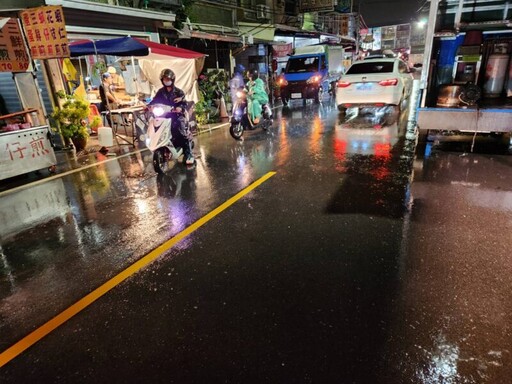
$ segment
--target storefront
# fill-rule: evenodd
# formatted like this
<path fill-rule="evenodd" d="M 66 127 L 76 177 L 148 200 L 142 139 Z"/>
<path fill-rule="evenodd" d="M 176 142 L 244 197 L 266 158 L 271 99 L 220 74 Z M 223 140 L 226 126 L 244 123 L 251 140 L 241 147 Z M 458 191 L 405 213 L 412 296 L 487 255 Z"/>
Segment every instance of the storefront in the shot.
<path fill-rule="evenodd" d="M 475 133 L 512 133 L 512 84 L 510 80 L 512 67 L 510 57 L 512 53 L 512 30 L 510 20 L 512 11 L 506 7 L 506 1 L 493 1 L 491 6 L 484 1 L 476 1 L 470 9 L 464 6 L 463 2 L 452 2 L 446 5 L 441 5 L 439 0 L 432 0 L 430 7 L 430 15 L 426 39 L 425 55 L 421 80 L 422 96 L 417 119 L 421 142 L 425 140 L 429 131 L 454 131 Z"/>
<path fill-rule="evenodd" d="M 41 23 L 38 23 L 38 14 L 34 11 L 28 10 L 20 13 L 20 19 L 13 17 L 0 17 L 0 40 L 2 48 L 2 58 L 0 62 L 0 70 L 4 76 L 8 76 L 12 79 L 12 83 L 2 82 L 2 91 L 10 85 L 15 87 L 17 98 L 17 103 L 10 102 L 14 96 L 6 92 L 9 97 L 3 104 L 4 108 L 0 117 L 0 180 L 37 170 L 47 168 L 53 172 L 56 160 L 51 139 L 51 133 L 46 117 L 46 111 L 36 77 L 32 59 L 42 60 L 55 54 L 57 49 L 67 51 L 67 42 L 64 37 L 52 38 L 52 42 L 44 45 L 40 44 L 36 46 L 34 42 L 35 36 L 44 36 L 44 31 L 49 31 L 51 26 L 56 33 L 64 26 L 59 20 L 59 11 L 53 8 L 50 11 L 52 20 L 46 22 L 46 28 L 40 28 Z"/>

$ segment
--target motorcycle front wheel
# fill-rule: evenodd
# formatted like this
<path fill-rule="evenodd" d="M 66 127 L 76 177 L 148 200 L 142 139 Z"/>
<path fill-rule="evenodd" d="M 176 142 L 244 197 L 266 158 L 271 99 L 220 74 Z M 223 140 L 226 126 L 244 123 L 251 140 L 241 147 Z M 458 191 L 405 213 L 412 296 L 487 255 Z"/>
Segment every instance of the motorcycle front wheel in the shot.
<path fill-rule="evenodd" d="M 267 130 L 271 127 L 273 123 L 273 119 L 271 118 L 266 118 L 262 125 L 263 130 Z"/>
<path fill-rule="evenodd" d="M 230 127 L 230 133 L 232 137 L 236 140 L 240 140 L 243 134 L 243 126 L 241 122 L 234 122 L 236 123 L 232 123 Z"/>
<path fill-rule="evenodd" d="M 154 152 L 153 157 L 153 163 L 154 169 L 158 174 L 162 174 L 166 173 L 169 169 L 169 164 L 170 152 L 168 148 L 166 147 L 160 147 Z"/>

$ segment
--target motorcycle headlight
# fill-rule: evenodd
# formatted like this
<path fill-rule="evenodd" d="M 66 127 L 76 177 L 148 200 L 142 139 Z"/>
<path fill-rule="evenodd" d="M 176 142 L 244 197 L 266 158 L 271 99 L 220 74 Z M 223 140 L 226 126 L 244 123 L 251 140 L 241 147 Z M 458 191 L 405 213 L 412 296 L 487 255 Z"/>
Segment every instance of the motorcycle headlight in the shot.
<path fill-rule="evenodd" d="M 236 94 L 237 97 L 240 98 L 244 97 L 244 92 L 240 91 L 237 91 Z"/>
<path fill-rule="evenodd" d="M 278 85 L 281 86 L 287 86 L 288 84 L 288 83 L 284 77 L 280 77 L 278 80 Z"/>
<path fill-rule="evenodd" d="M 162 107 L 154 107 L 153 110 L 153 115 L 156 117 L 160 117 L 164 115 L 164 108 Z"/>

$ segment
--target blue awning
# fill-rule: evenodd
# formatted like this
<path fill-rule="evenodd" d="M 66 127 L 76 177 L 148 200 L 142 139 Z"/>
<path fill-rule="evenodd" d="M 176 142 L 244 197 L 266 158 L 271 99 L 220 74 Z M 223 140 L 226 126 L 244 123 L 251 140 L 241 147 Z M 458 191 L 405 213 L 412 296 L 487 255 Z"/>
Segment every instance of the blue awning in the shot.
<path fill-rule="evenodd" d="M 108 39 L 105 40 L 89 41 L 84 40 L 69 44 L 70 53 L 72 57 L 100 54 L 104 55 L 121 56 L 147 56 L 149 53 L 149 48 L 142 43 L 131 37 L 124 37 L 120 38 Z"/>

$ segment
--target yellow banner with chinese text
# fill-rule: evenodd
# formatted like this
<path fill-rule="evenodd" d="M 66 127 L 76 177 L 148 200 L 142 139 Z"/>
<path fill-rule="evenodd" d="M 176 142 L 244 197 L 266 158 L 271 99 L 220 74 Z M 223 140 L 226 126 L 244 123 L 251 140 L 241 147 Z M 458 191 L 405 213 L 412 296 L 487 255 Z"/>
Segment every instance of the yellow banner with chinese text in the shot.
<path fill-rule="evenodd" d="M 29 68 L 30 62 L 30 58 L 27 52 L 22 33 L 18 23 L 18 20 L 14 18 L 0 18 L 0 72 L 24 72 Z"/>
<path fill-rule="evenodd" d="M 31 8 L 20 12 L 20 17 L 22 21 L 22 25 L 29 45 L 31 55 L 33 59 L 44 59 L 70 57 L 69 48 L 62 6 L 41 6 L 43 7 Z"/>

